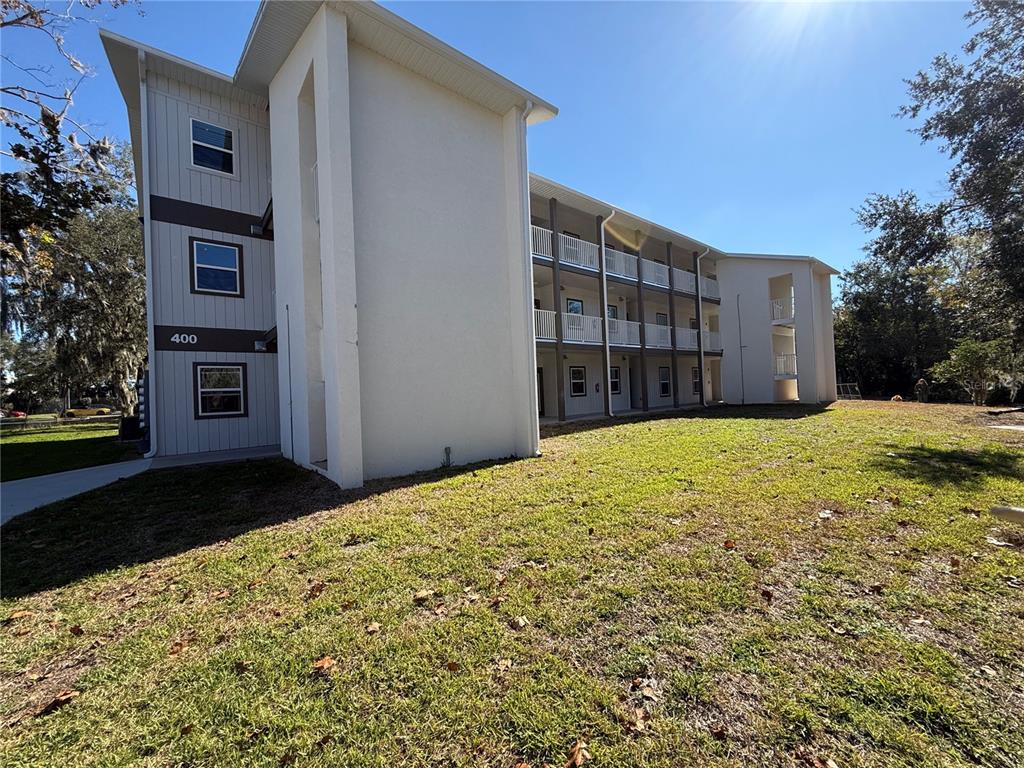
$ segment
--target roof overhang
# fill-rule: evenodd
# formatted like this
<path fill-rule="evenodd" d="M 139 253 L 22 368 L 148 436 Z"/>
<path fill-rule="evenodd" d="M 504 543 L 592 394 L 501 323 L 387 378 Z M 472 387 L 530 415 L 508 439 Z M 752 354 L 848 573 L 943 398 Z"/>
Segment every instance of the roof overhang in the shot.
<path fill-rule="evenodd" d="M 589 196 L 576 190 L 534 173 L 530 173 L 530 193 L 546 198 L 555 198 L 583 212 L 607 217 L 614 210 L 615 216 L 610 228 L 630 230 L 638 230 L 644 238 L 653 237 L 688 250 L 707 251 L 711 258 L 723 257 L 726 253 L 692 237 L 655 223 L 612 204 Z"/>
<path fill-rule="evenodd" d="M 725 254 L 725 258 L 760 260 L 795 261 L 806 262 L 810 263 L 814 271 L 821 273 L 832 275 L 841 275 L 840 271 L 815 257 L 803 255 L 773 254 L 749 253 L 729 253 Z"/>
<path fill-rule="evenodd" d="M 531 125 L 555 117 L 557 108 L 375 3 L 344 0 L 327 0 L 327 4 L 347 16 L 350 38 L 357 43 L 412 71 L 501 115 L 513 108 L 533 106 L 528 120 Z M 233 81 L 242 88 L 265 93 L 270 83 L 318 10 L 325 3 L 321 0 L 262 0 L 244 47 Z"/>

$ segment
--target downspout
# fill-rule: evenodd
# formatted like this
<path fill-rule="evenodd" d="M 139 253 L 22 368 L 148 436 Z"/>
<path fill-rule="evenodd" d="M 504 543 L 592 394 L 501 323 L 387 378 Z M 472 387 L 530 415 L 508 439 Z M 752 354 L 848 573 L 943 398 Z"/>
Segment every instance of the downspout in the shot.
<path fill-rule="evenodd" d="M 605 266 L 602 262 L 601 277 L 601 288 L 603 300 L 601 304 L 604 308 L 602 321 L 603 325 L 604 355 L 606 361 L 610 361 L 609 327 L 607 308 L 607 276 Z M 605 393 L 608 414 L 610 418 L 615 415 L 612 406 L 612 395 L 610 389 L 610 362 L 605 367 L 604 373 Z M 600 258 L 604 261 L 606 245 L 605 230 L 608 223 L 616 214 L 616 210 L 612 209 L 604 219 L 600 231 Z M 621 387 L 621 371 L 620 373 L 620 389 Z"/>
<path fill-rule="evenodd" d="M 531 454 L 540 455 L 540 440 L 536 377 L 537 373 L 536 332 L 533 308 L 534 303 L 533 286 L 529 184 L 529 178 L 526 137 L 529 118 L 535 108 L 535 104 L 531 99 L 527 99 L 522 112 L 522 129 L 520 174 L 522 179 L 520 200 L 523 240 L 525 251 L 524 283 L 526 304 L 527 337 L 530 341 L 527 351 L 527 373 L 529 384 L 528 407 L 533 410 L 530 416 L 532 427 L 530 436 Z"/>
<path fill-rule="evenodd" d="M 156 398 L 154 394 L 157 390 L 153 301 L 153 285 L 150 189 L 148 117 L 148 101 L 146 71 L 146 55 L 144 51 L 139 51 L 138 58 L 140 85 L 140 104 L 141 168 L 142 178 L 138 186 L 142 196 L 140 203 L 143 220 L 144 257 L 146 273 L 145 295 L 146 301 L 147 333 L 147 365 L 149 372 L 146 396 L 147 416 L 149 435 L 149 449 L 143 458 L 153 458 L 157 452 L 157 417 Z"/>
<path fill-rule="evenodd" d="M 742 331 L 742 316 L 740 306 L 740 294 L 737 294 L 736 301 L 738 329 L 739 343 L 739 358 L 741 378 L 741 404 L 745 404 L 745 385 L 744 366 L 743 351 L 744 349 Z"/>
<path fill-rule="evenodd" d="M 695 263 L 695 269 L 696 273 L 695 278 L 698 316 L 700 319 L 698 325 L 698 349 L 700 380 L 700 405 L 707 408 L 706 395 L 706 383 L 704 377 L 705 368 L 703 316 L 701 281 L 700 263 L 702 258 L 708 254 L 710 249 L 706 246 L 704 251 L 696 256 Z"/>

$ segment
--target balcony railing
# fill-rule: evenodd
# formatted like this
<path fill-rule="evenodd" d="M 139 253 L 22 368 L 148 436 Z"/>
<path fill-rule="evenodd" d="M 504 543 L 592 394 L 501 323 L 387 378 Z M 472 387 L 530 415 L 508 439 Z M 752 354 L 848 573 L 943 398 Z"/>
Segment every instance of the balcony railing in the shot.
<path fill-rule="evenodd" d="M 600 317 L 572 314 L 562 314 L 563 326 L 563 338 L 564 342 L 585 343 L 602 343 L 602 322 Z"/>
<path fill-rule="evenodd" d="M 609 338 L 609 343 L 613 345 L 626 346 L 640 346 L 640 324 L 637 322 L 609 318 L 608 322 Z"/>
<path fill-rule="evenodd" d="M 643 282 L 663 287 L 669 287 L 669 269 L 667 265 L 647 259 L 642 259 Z"/>
<path fill-rule="evenodd" d="M 606 271 L 610 274 L 624 277 L 635 280 L 637 277 L 637 257 L 635 256 L 606 246 L 605 253 L 605 259 Z"/>
<path fill-rule="evenodd" d="M 676 348 L 682 350 L 696 350 L 698 345 L 698 331 L 695 329 L 676 327 Z"/>
<path fill-rule="evenodd" d="M 552 341 L 556 340 L 556 312 L 547 310 L 534 309 L 535 333 L 536 340 L 548 340 Z"/>
<path fill-rule="evenodd" d="M 645 339 L 647 348 L 658 348 L 671 349 L 671 331 L 670 326 L 650 323 L 645 323 Z"/>
<path fill-rule="evenodd" d="M 599 270 L 599 246 L 590 242 L 563 234 L 559 234 L 559 255 L 560 261 L 582 267 L 595 270 Z"/>
<path fill-rule="evenodd" d="M 538 226 L 531 225 L 531 252 L 536 255 L 548 258 L 552 258 L 552 248 L 551 231 Z"/>
<path fill-rule="evenodd" d="M 775 356 L 775 376 L 786 377 L 797 376 L 797 363 L 796 354 L 782 354 Z"/>
<path fill-rule="evenodd" d="M 721 333 L 717 331 L 711 331 L 705 330 L 703 333 L 703 343 L 705 350 L 716 351 L 722 351 Z"/>
<path fill-rule="evenodd" d="M 675 290 L 695 294 L 696 290 L 695 276 L 694 273 L 676 268 L 673 268 L 672 272 L 673 278 L 673 286 Z"/>
<path fill-rule="evenodd" d="M 780 299 L 771 299 L 770 303 L 771 321 L 782 321 L 791 320 L 794 316 L 793 311 L 794 311 L 792 298 L 784 298 Z"/>
<path fill-rule="evenodd" d="M 701 291 L 702 297 L 718 299 L 720 298 L 719 287 L 717 280 L 703 276 L 701 278 Z"/>

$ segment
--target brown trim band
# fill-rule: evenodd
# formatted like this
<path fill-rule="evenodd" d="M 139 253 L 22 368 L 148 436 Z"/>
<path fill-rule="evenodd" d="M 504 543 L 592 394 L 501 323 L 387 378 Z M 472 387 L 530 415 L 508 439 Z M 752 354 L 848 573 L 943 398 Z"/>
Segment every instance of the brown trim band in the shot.
<path fill-rule="evenodd" d="M 152 220 L 266 240 L 273 240 L 273 232 L 262 230 L 263 218 L 259 216 L 155 195 L 150 195 L 150 215 Z"/>
<path fill-rule="evenodd" d="M 268 331 L 201 327 L 156 325 L 154 329 L 154 339 L 155 349 L 159 351 L 190 351 L 213 352 L 255 353 L 276 353 L 276 340 L 268 341 Z M 262 348 L 257 349 L 257 341 Z"/>

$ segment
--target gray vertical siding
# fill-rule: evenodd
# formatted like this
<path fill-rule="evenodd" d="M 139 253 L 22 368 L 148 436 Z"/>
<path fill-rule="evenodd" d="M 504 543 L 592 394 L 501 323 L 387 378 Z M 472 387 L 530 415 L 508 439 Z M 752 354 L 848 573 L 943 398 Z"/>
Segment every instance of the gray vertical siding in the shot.
<path fill-rule="evenodd" d="M 279 426 L 276 355 L 263 353 L 236 353 L 189 351 L 157 351 L 155 364 L 158 419 L 157 441 L 159 455 L 173 455 L 275 445 L 279 444 Z M 248 416 L 236 418 L 195 419 L 195 396 L 193 388 L 193 366 L 194 362 L 247 363 Z"/>
<path fill-rule="evenodd" d="M 229 98 L 170 78 L 157 72 L 149 72 L 148 85 L 150 175 L 149 194 L 254 215 L 262 215 L 270 199 L 270 160 L 268 115 L 263 105 Z M 151 366 L 157 424 L 157 454 L 174 455 L 279 445 L 279 425 L 276 354 L 235 352 L 157 351 Z M 273 241 L 153 220 L 151 226 L 151 279 L 154 324 L 269 331 L 275 324 Z M 195 419 L 194 362 L 246 363 L 248 415 L 240 418 Z M 244 298 L 193 294 L 190 289 L 190 236 L 242 245 Z M 190 119 L 194 117 L 233 130 L 235 173 L 233 177 L 192 167 Z"/>

